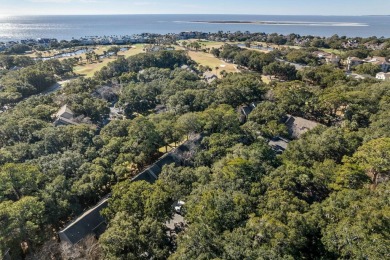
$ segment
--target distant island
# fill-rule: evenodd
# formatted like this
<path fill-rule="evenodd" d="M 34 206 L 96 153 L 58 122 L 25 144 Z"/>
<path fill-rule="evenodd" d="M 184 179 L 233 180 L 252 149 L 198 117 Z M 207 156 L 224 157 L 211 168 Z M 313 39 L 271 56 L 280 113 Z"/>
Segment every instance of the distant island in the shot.
<path fill-rule="evenodd" d="M 293 25 L 312 26 L 368 26 L 368 24 L 364 23 L 341 22 L 317 22 L 295 21 L 251 21 L 229 20 L 213 20 L 211 21 L 190 21 L 190 23 L 195 23 L 216 24 L 244 24 L 265 25 Z"/>

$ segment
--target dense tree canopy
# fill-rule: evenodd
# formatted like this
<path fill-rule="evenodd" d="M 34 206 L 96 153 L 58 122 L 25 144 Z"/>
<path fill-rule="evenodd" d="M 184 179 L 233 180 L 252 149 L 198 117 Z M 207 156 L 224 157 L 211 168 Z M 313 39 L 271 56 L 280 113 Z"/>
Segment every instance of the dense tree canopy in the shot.
<path fill-rule="evenodd" d="M 0 62 L 4 67 L 21 66 L 21 70 L 7 72 L 1 76 L 0 102 L 11 106 L 0 114 L 0 237 L 0 255 L 10 248 L 15 259 L 38 253 L 48 247 L 62 250 L 63 259 L 73 258 L 65 253 L 76 250 L 97 251 L 102 259 L 384 259 L 389 257 L 389 200 L 390 140 L 389 115 L 390 83 L 371 80 L 359 81 L 345 76 L 344 72 L 330 65 L 313 64 L 313 57 L 305 54 L 307 50 L 283 50 L 263 53 L 231 45 L 212 51 L 219 58 L 236 63 L 248 72 L 228 74 L 209 85 L 184 51 L 165 51 L 139 54 L 126 59 L 119 57 L 89 79 L 84 78 L 72 80 L 57 92 L 33 96 L 46 89 L 69 69 L 62 61 L 43 62 L 1 57 Z M 69 221 L 111 193 L 107 207 L 102 211 L 107 223 L 107 229 L 93 245 L 84 242 L 75 248 L 57 245 L 53 238 Z M 165 165 L 156 183 L 130 181 L 134 176 L 152 164 L 165 153 L 196 135 L 201 140 L 184 153 L 183 163 Z M 322 123 L 289 143 L 282 155 L 268 141 L 281 137 L 290 138 L 287 116 L 300 117 Z M 73 111 L 75 123 L 56 127 L 53 115 L 65 104 Z M 342 39 L 335 35 L 331 40 L 313 37 L 308 44 L 317 47 L 337 45 Z M 282 44 L 301 38 L 295 34 L 286 37 L 275 34 L 266 39 L 267 43 Z M 166 224 L 179 212 L 185 223 L 171 231 Z M 299 71 L 283 60 L 314 65 Z M 264 84 L 260 73 L 269 74 L 272 83 Z M 172 206 L 179 201 L 184 202 L 179 211 Z M 191 69 L 179 67 L 190 64 Z"/>

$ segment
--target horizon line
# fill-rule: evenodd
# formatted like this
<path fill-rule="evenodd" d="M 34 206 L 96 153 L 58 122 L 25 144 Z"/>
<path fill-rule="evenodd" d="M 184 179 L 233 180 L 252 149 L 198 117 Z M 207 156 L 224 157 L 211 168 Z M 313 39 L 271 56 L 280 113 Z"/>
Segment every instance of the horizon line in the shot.
<path fill-rule="evenodd" d="M 380 15 L 376 14 L 361 14 L 351 15 L 329 14 L 255 14 L 247 13 L 243 14 L 237 13 L 201 13 L 203 14 L 195 13 L 140 13 L 115 13 L 109 14 L 99 13 L 95 14 L 88 13 L 84 14 L 0 14 L 0 16 L 6 17 L 25 16 L 112 16 L 119 15 L 117 16 L 132 15 L 245 15 L 250 16 L 248 15 L 271 16 L 333 16 L 348 17 L 371 16 L 390 16 L 390 14 L 384 14 Z"/>

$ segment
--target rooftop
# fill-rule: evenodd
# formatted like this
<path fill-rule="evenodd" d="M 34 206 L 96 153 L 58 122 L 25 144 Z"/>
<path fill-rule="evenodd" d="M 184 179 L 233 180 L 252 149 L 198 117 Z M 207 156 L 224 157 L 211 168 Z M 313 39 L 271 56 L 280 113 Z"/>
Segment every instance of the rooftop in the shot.
<path fill-rule="evenodd" d="M 299 117 L 289 116 L 285 123 L 288 129 L 288 132 L 291 137 L 292 138 L 296 138 L 294 139 L 300 138 L 301 135 L 310 130 L 321 124 L 314 121 L 309 120 Z"/>

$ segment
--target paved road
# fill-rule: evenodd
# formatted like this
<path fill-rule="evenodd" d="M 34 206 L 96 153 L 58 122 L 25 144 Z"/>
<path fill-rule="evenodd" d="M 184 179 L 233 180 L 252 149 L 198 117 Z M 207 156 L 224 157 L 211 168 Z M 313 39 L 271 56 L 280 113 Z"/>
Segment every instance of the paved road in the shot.
<path fill-rule="evenodd" d="M 62 88 L 63 85 L 73 80 L 74 79 L 70 79 L 68 80 L 60 81 L 54 84 L 49 88 L 45 91 L 40 94 L 47 95 L 57 91 Z"/>

